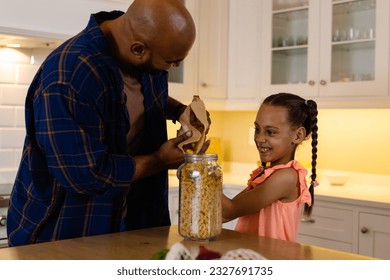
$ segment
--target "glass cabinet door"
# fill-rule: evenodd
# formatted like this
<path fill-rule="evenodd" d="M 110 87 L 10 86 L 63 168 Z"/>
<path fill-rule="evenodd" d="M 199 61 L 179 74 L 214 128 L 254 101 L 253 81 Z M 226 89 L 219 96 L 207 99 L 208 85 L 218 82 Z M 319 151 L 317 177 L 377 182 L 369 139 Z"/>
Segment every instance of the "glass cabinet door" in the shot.
<path fill-rule="evenodd" d="M 321 61 L 323 67 L 321 68 L 320 78 L 323 82 L 323 86 L 320 89 L 320 96 L 382 96 L 388 94 L 388 51 L 389 4 L 387 0 L 360 0 L 348 1 L 334 0 L 323 4 L 323 18 L 321 22 L 324 32 L 322 40 L 330 43 L 329 47 L 323 53 L 331 59 Z"/>
<path fill-rule="evenodd" d="M 277 92 L 293 92 L 298 93 L 303 96 L 317 96 L 318 92 L 316 84 L 318 77 L 318 63 L 314 60 L 318 59 L 318 42 L 319 35 L 318 31 L 319 21 L 319 1 L 301 0 L 269 0 L 263 2 L 264 18 L 264 44 L 265 48 L 262 55 L 262 61 L 264 65 L 263 76 L 263 84 L 265 87 L 265 94 L 269 94 Z"/>
<path fill-rule="evenodd" d="M 272 50 L 271 55 L 272 59 L 271 68 L 271 84 L 288 84 L 307 83 L 308 45 L 308 1 L 290 1 L 274 0 L 272 10 Z"/>
<path fill-rule="evenodd" d="M 324 98 L 331 97 L 346 97 L 350 96 L 365 97 L 388 95 L 389 42 L 389 19 L 390 1 L 386 0 L 269 0 L 264 2 L 264 20 L 265 48 L 263 52 L 262 59 L 267 71 L 263 70 L 263 82 L 267 94 L 280 91 L 294 92 L 303 96 Z"/>
<path fill-rule="evenodd" d="M 343 1 L 333 1 L 332 18 L 332 49 L 331 72 L 331 82 L 369 81 L 375 80 L 375 36 L 376 24 L 375 20 L 376 0 L 362 0 L 360 1 L 347 2 Z"/>

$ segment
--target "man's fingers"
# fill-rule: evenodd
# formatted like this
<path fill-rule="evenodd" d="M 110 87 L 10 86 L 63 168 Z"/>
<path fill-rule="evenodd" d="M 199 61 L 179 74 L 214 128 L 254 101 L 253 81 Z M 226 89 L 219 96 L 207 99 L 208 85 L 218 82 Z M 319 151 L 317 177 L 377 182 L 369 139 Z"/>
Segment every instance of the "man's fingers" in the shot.
<path fill-rule="evenodd" d="M 192 132 L 193 131 L 189 130 L 188 131 L 182 134 L 175 138 L 174 139 L 175 143 L 178 144 L 188 139 L 192 136 Z"/>

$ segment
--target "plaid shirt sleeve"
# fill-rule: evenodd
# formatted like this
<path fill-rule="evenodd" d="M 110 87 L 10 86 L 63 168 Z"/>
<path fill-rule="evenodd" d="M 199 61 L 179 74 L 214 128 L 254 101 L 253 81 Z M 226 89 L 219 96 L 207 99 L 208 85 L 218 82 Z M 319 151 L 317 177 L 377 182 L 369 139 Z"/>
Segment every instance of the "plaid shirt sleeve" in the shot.
<path fill-rule="evenodd" d="M 45 153 L 48 166 L 52 175 L 65 187 L 70 188 L 79 193 L 92 194 L 102 193 L 109 188 L 117 186 L 129 186 L 134 170 L 134 162 L 130 156 L 110 154 L 106 144 L 105 125 L 115 125 L 115 119 L 110 119 L 107 113 L 100 110 L 110 110 L 110 108 L 98 108 L 99 99 L 107 98 L 108 92 L 114 90 L 109 87 L 110 83 L 99 82 L 106 77 L 99 75 L 101 73 L 91 61 L 86 59 L 79 59 L 75 67 L 76 71 L 72 75 L 69 84 L 61 83 L 62 78 L 60 74 L 67 75 L 66 69 L 58 69 L 59 76 L 48 74 L 44 75 L 48 80 L 44 83 L 49 85 L 34 97 L 34 108 L 35 130 L 37 142 Z M 68 53 L 62 53 L 58 60 L 66 60 Z"/>

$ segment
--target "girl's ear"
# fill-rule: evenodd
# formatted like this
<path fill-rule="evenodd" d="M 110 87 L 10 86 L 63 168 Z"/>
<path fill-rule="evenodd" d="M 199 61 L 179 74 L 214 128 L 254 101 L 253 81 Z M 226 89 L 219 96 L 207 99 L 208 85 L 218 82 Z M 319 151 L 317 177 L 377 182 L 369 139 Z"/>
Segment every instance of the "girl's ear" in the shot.
<path fill-rule="evenodd" d="M 306 137 L 306 129 L 302 126 L 298 128 L 295 132 L 295 136 L 293 140 L 293 144 L 300 144 Z"/>

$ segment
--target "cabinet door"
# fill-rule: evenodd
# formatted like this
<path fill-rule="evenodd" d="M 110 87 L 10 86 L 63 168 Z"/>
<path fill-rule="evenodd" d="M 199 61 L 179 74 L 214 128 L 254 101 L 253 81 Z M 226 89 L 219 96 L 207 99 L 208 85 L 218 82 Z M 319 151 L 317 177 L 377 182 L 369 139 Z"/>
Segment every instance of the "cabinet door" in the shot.
<path fill-rule="evenodd" d="M 265 67 L 262 71 L 266 94 L 283 91 L 296 93 L 302 96 L 312 97 L 325 103 L 331 101 L 335 104 L 341 101 L 347 107 L 360 102 L 360 106 L 367 106 L 367 100 L 376 100 L 380 97 L 388 96 L 389 40 L 389 1 L 383 0 L 336 1 L 328 0 L 269 0 L 264 2 L 264 33 L 265 41 L 262 61 Z"/>
<path fill-rule="evenodd" d="M 302 220 L 299 231 L 300 234 L 305 235 L 323 238 L 325 239 L 332 240 L 349 243 L 352 243 L 352 224 L 353 214 L 352 210 L 345 209 L 339 208 L 336 206 L 329 206 L 318 201 L 313 209 L 312 218 L 309 220 Z"/>
<path fill-rule="evenodd" d="M 187 57 L 181 62 L 179 67 L 174 67 L 169 70 L 169 95 L 179 100 L 185 104 L 189 104 L 192 100 L 193 95 L 197 95 L 197 77 L 198 61 L 199 31 L 198 27 L 199 23 L 199 17 L 196 0 L 184 0 L 185 4 L 187 8 L 191 14 L 197 27 L 197 36 L 194 44 Z"/>
<path fill-rule="evenodd" d="M 198 92 L 202 99 L 215 99 L 220 100 L 225 99 L 226 95 L 227 80 L 228 30 L 228 16 L 229 2 L 225 0 L 197 0 L 199 7 L 198 40 L 199 45 Z"/>
<path fill-rule="evenodd" d="M 171 224 L 174 225 L 178 224 L 179 204 L 179 188 L 177 187 L 170 187 L 169 190 L 169 208 L 170 214 Z"/>
<path fill-rule="evenodd" d="M 319 54 L 319 24 L 320 20 L 319 13 L 320 1 L 298 0 L 283 1 L 279 0 L 268 0 L 263 2 L 263 32 L 264 36 L 262 56 L 262 63 L 264 67 L 262 70 L 263 91 L 265 96 L 273 93 L 282 92 L 292 92 L 300 95 L 313 97 L 318 96 Z"/>
<path fill-rule="evenodd" d="M 235 100 L 239 102 L 244 101 L 257 101 L 260 97 L 260 68 L 261 60 L 260 58 L 261 28 L 261 1 L 255 0 L 230 0 L 229 13 L 229 33 L 228 80 L 228 101 Z"/>
<path fill-rule="evenodd" d="M 359 213 L 359 226 L 360 230 L 359 235 L 359 254 L 361 254 L 377 258 L 384 259 L 390 259 L 390 216 L 385 215 L 381 215 L 366 213 Z"/>
<path fill-rule="evenodd" d="M 308 220 L 302 220 L 299 230 L 297 240 L 298 242 L 347 252 L 353 252 L 353 210 L 337 204 L 324 202 L 318 199 L 313 209 L 312 218 Z"/>
<path fill-rule="evenodd" d="M 224 185 L 223 188 L 223 192 L 228 198 L 232 198 L 242 191 L 245 187 L 244 186 L 228 185 Z M 230 221 L 226 223 L 223 223 L 222 227 L 226 229 L 229 229 L 234 230 L 238 219 L 237 218 L 235 219 Z"/>
<path fill-rule="evenodd" d="M 318 78 L 320 82 L 320 97 L 361 96 L 388 96 L 388 68 L 389 12 L 389 1 L 377 0 L 343 1 L 326 1 L 321 1 L 320 46 L 320 74 Z"/>
<path fill-rule="evenodd" d="M 194 94 L 200 95 L 203 100 L 225 100 L 226 95 L 227 81 L 228 19 L 228 13 L 229 3 L 225 0 L 215 0 L 211 1 L 205 0 L 185 0 L 186 5 L 193 17 L 197 28 L 196 40 L 189 54 L 179 68 L 170 69 L 169 74 L 169 87 L 170 95 L 185 103 L 190 103 Z"/>

